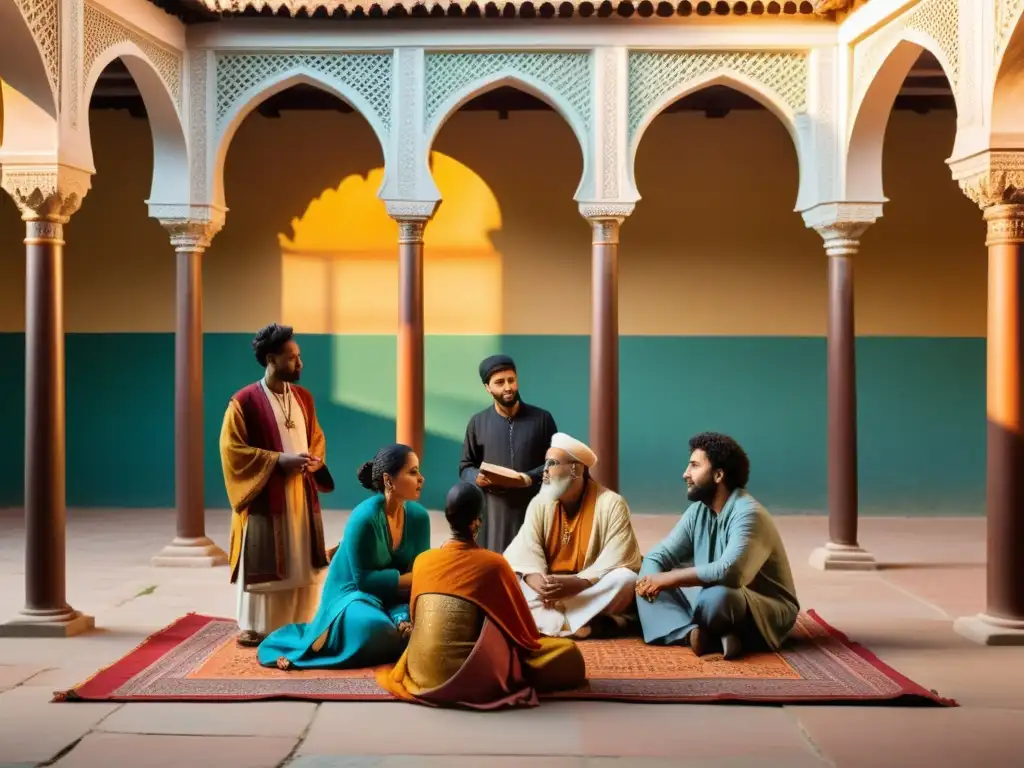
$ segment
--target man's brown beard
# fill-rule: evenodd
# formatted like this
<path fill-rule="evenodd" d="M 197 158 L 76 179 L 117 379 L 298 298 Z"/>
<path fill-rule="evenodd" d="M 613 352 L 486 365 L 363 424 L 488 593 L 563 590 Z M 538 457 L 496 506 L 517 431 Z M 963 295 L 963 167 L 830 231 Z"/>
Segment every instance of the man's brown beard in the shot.
<path fill-rule="evenodd" d="M 513 407 L 520 402 L 520 396 L 518 390 L 517 390 L 512 401 L 507 403 L 502 395 L 491 395 L 498 405 L 508 408 Z"/>

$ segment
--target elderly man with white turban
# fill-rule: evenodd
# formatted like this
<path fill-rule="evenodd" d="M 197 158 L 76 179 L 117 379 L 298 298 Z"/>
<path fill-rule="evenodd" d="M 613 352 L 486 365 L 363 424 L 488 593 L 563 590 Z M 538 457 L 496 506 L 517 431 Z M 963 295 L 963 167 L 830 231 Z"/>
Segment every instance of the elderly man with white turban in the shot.
<path fill-rule="evenodd" d="M 642 558 L 625 499 L 591 479 L 589 470 L 598 461 L 592 449 L 564 433 L 556 433 L 546 454 L 542 488 L 527 507 L 524 524 L 504 554 L 517 575 L 540 633 L 548 636 L 582 638 L 607 635 L 623 629 L 636 614 L 634 591 Z"/>

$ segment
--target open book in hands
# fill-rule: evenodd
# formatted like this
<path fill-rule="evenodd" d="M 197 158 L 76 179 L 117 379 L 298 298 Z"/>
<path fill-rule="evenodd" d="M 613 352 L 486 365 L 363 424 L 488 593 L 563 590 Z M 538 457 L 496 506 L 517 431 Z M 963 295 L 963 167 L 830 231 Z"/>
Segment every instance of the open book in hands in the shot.
<path fill-rule="evenodd" d="M 523 474 L 514 470 L 486 462 L 482 462 L 479 471 L 487 477 L 493 485 L 501 487 L 512 488 L 518 488 L 525 487 L 528 483 Z"/>

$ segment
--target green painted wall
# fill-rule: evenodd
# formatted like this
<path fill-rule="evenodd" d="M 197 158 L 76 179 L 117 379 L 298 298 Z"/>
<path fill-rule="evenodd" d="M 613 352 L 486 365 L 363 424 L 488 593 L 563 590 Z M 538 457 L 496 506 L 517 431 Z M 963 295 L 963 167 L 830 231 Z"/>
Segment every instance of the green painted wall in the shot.
<path fill-rule="evenodd" d="M 765 337 L 623 337 L 621 341 L 621 488 L 635 512 L 678 512 L 685 506 L 680 476 L 686 459 L 686 440 L 696 430 L 715 429 L 733 434 L 747 449 L 752 459 L 751 491 L 775 512 L 822 511 L 825 505 L 825 343 L 823 338 Z M 984 506 L 984 340 L 978 339 L 868 337 L 857 339 L 861 502 L 864 513 L 931 514 L 982 514 Z M 67 338 L 67 502 L 69 506 L 169 507 L 173 505 L 173 336 L 169 334 L 69 334 Z M 487 403 L 475 372 L 480 357 L 500 349 L 517 358 L 524 398 L 552 410 L 561 429 L 587 439 L 589 340 L 582 336 L 511 336 L 502 338 L 452 336 L 427 338 L 428 438 L 423 459 L 427 505 L 438 508 L 455 475 L 466 418 Z M 340 488 L 325 500 L 329 508 L 351 508 L 364 494 L 354 478 L 357 466 L 394 437 L 395 340 L 386 336 L 302 336 L 304 384 L 313 391 L 328 442 L 328 460 Z M 260 375 L 245 334 L 207 334 L 205 343 L 206 497 L 210 508 L 226 508 L 216 442 L 224 407 L 231 394 Z M 0 505 L 15 506 L 22 500 L 24 375 L 15 369 L 0 407 L 0 422 L 8 425 L 0 445 Z M 0 334 L 12 360 L 23 361 L 24 334 Z"/>

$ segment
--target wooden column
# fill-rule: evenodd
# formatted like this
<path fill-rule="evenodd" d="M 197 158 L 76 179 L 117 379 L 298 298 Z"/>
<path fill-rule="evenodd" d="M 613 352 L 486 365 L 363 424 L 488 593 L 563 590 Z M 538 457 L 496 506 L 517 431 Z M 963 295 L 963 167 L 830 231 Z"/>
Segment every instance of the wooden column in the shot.
<path fill-rule="evenodd" d="M 860 546 L 858 540 L 858 501 L 855 333 L 853 268 L 852 260 L 859 248 L 859 237 L 869 224 L 861 222 L 837 221 L 818 229 L 825 240 L 825 248 L 828 259 L 828 283 L 829 291 L 827 337 L 827 498 L 829 529 L 828 541 L 811 554 L 810 565 L 825 570 L 866 570 L 875 568 L 875 558 Z"/>
<path fill-rule="evenodd" d="M 986 474 L 987 528 L 987 606 L 984 614 L 958 619 L 954 625 L 955 631 L 979 643 L 994 645 L 1024 645 L 1024 436 L 1024 392 L 1022 388 L 1022 361 L 1024 357 L 1024 314 L 1022 310 L 1022 280 L 1024 276 L 1024 204 L 996 204 L 986 208 L 988 259 L 987 358 L 987 451 Z"/>
<path fill-rule="evenodd" d="M 589 443 L 599 459 L 592 471 L 594 478 L 605 487 L 617 492 L 619 488 L 619 386 L 618 343 L 618 247 L 621 218 L 594 218 L 590 220 L 592 230 L 592 313 L 590 365 L 590 398 Z"/>
<path fill-rule="evenodd" d="M 26 225 L 26 301 L 25 346 L 26 361 L 24 502 L 25 506 L 25 606 L 10 622 L 0 625 L 0 637 L 70 637 L 94 628 L 94 619 L 71 608 L 66 599 L 65 394 L 65 367 L 63 305 L 63 227 L 82 202 L 79 195 L 61 190 L 61 182 L 41 172 L 27 181 L 35 189 L 21 189 L 5 168 L 4 185 L 21 209 Z"/>
<path fill-rule="evenodd" d="M 175 449 L 176 537 L 152 559 L 153 566 L 188 567 L 208 567 L 226 565 L 229 557 L 205 534 L 204 466 L 202 276 L 202 257 L 217 227 L 205 222 L 182 220 L 165 220 L 161 222 L 169 232 L 176 255 L 175 407 Z"/>
<path fill-rule="evenodd" d="M 399 323 L 397 337 L 397 386 L 396 441 L 410 446 L 422 457 L 425 428 L 425 381 L 423 271 L 423 236 L 426 219 L 399 219 Z"/>

